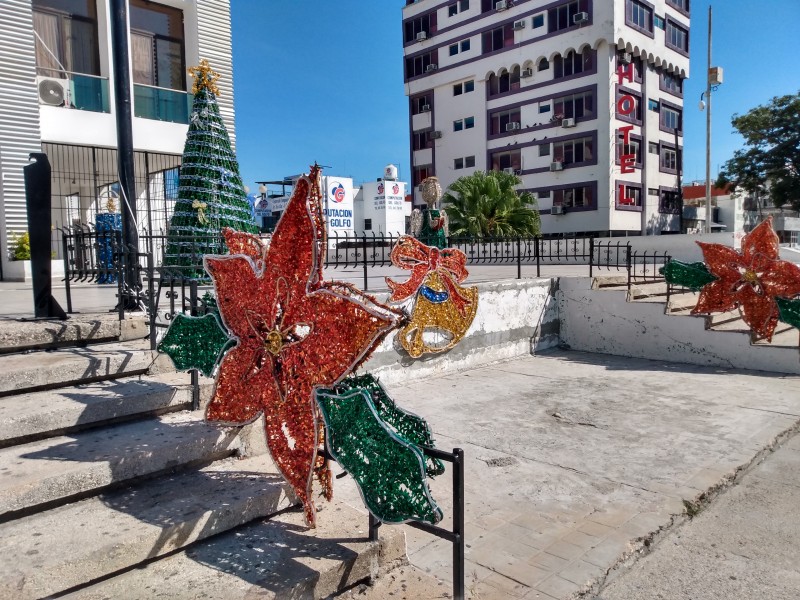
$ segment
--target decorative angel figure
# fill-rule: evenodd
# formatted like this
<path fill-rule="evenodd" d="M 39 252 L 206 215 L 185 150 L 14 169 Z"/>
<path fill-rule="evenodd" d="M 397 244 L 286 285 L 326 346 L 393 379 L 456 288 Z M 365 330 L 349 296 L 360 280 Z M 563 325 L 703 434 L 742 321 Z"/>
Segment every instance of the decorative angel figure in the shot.
<path fill-rule="evenodd" d="M 437 178 L 432 176 L 425 179 L 421 184 L 421 193 L 428 208 L 414 209 L 411 218 L 411 234 L 425 245 L 444 249 L 447 245 L 447 238 L 449 234 L 449 226 L 446 212 L 439 209 L 439 203 L 442 196 L 442 189 Z"/>

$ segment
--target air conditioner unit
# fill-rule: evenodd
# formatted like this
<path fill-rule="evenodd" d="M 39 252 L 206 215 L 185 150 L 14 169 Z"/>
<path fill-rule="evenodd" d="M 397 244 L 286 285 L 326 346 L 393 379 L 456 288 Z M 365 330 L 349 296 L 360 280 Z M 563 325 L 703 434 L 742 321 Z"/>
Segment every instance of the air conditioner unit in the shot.
<path fill-rule="evenodd" d="M 426 68 L 426 72 L 430 72 L 435 71 L 438 67 L 438 65 L 436 64 L 429 64 Z"/>
<path fill-rule="evenodd" d="M 520 169 L 516 169 L 515 171 L 514 169 L 514 174 L 518 176 L 521 176 L 522 174 L 522 170 Z"/>
<path fill-rule="evenodd" d="M 562 215 L 564 214 L 564 210 L 563 206 L 559 205 L 555 205 L 551 207 L 550 214 L 553 215 Z"/>
<path fill-rule="evenodd" d="M 498 11 L 503 11 L 507 9 L 508 8 L 508 4 L 507 0 L 501 0 L 495 3 L 495 10 Z"/>
<path fill-rule="evenodd" d="M 433 139 L 441 139 L 442 137 L 442 132 L 438 130 L 435 130 L 430 132 L 430 138 Z"/>
<path fill-rule="evenodd" d="M 521 126 L 519 122 L 510 122 L 506 124 L 505 129 L 506 132 L 516 130 L 520 130 Z"/>
<path fill-rule="evenodd" d="M 519 75 L 523 78 L 528 78 L 533 76 L 533 69 L 529 68 L 528 68 L 521 70 L 521 75 Z"/>
<path fill-rule="evenodd" d="M 419 42 L 425 41 L 427 38 L 427 32 L 423 31 L 416 34 L 416 41 Z"/>
<path fill-rule="evenodd" d="M 69 80 L 49 77 L 40 77 L 37 77 L 37 85 L 39 100 L 41 104 L 52 106 L 69 106 Z"/>
<path fill-rule="evenodd" d="M 508 174 L 515 174 L 515 170 L 511 167 L 507 168 L 504 168 L 503 171 L 504 172 Z"/>
<path fill-rule="evenodd" d="M 589 19 L 589 16 L 587 12 L 581 12 L 573 15 L 573 23 L 577 25 L 582 25 L 580 24 L 588 23 Z"/>
<path fill-rule="evenodd" d="M 526 24 L 525 20 L 518 20 L 513 23 L 513 29 L 516 30 L 520 30 L 524 29 Z"/>
<path fill-rule="evenodd" d="M 430 112 L 430 105 L 426 104 L 421 106 L 420 112 Z"/>
<path fill-rule="evenodd" d="M 550 171 L 559 171 L 563 170 L 563 163 L 560 161 L 555 161 L 550 163 Z"/>
<path fill-rule="evenodd" d="M 628 52 L 624 52 L 619 55 L 619 61 L 623 64 L 630 64 L 632 61 L 632 54 Z"/>
<path fill-rule="evenodd" d="M 576 123 L 574 118 L 566 118 L 562 119 L 562 127 L 565 128 L 570 128 L 575 127 Z"/>

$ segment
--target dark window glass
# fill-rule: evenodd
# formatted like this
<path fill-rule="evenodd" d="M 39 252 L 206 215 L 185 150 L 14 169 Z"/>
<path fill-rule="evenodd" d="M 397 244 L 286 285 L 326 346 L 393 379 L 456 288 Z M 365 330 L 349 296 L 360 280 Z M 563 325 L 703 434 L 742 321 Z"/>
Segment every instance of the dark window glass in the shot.
<path fill-rule="evenodd" d="M 667 21 L 666 28 L 666 44 L 673 48 L 679 49 L 687 53 L 689 49 L 688 40 L 688 31 L 671 21 Z"/>
<path fill-rule="evenodd" d="M 404 42 L 411 42 L 416 40 L 418 34 L 423 32 L 427 34 L 428 37 L 432 36 L 436 30 L 436 13 L 434 12 L 414 18 L 404 22 Z"/>
<path fill-rule="evenodd" d="M 544 14 L 540 14 L 533 17 L 532 24 L 533 28 L 538 28 L 543 26 L 544 24 Z"/>
<path fill-rule="evenodd" d="M 186 90 L 184 53 L 183 12 L 178 9 L 157 4 L 143 0 L 130 0 L 131 50 L 134 83 L 179 90 Z"/>
<path fill-rule="evenodd" d="M 475 165 L 475 156 L 473 155 L 474 156 L 469 156 L 465 157 L 465 167 L 468 168 L 473 168 Z"/>
<path fill-rule="evenodd" d="M 38 74 L 53 77 L 65 77 L 69 73 L 100 75 L 96 2 L 92 0 L 34 0 L 32 4 L 36 64 Z"/>
<path fill-rule="evenodd" d="M 566 29 L 574 25 L 574 17 L 579 13 L 584 12 L 588 13 L 588 0 L 574 0 L 548 10 L 548 30 L 550 33 Z"/>

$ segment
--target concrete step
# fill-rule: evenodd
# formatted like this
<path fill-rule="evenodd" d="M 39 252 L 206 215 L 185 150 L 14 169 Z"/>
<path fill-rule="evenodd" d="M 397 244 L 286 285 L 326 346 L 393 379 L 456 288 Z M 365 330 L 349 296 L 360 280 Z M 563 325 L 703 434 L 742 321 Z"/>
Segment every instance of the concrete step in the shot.
<path fill-rule="evenodd" d="M 287 511 L 195 545 L 179 553 L 65 596 L 71 600 L 97 600 L 113 598 L 136 598 L 140 600 L 202 598 L 206 600 L 286 599 L 318 599 L 328 597 L 365 579 L 374 577 L 384 570 L 406 562 L 404 526 L 384 526 L 380 528 L 379 542 L 368 542 L 367 516 L 335 499 L 332 503 L 320 502 L 317 529 L 307 530 L 299 510 Z M 378 585 L 391 579 L 393 575 L 377 579 Z M 443 589 L 435 583 L 424 590 Z M 432 598 L 436 596 L 419 595 L 413 598 Z"/>
<path fill-rule="evenodd" d="M 33 442 L 0 450 L 0 519 L 6 520 L 20 514 L 26 514 L 72 500 L 134 478 L 159 474 L 166 470 L 202 462 L 208 462 L 231 455 L 239 449 L 238 428 L 219 428 L 204 424 L 202 411 L 183 411 L 145 420 Z"/>
<path fill-rule="evenodd" d="M 637 283 L 632 286 L 628 296 L 629 301 L 634 301 L 644 299 L 656 298 L 660 301 L 666 301 L 667 285 L 664 281 L 660 282 Z"/>
<path fill-rule="evenodd" d="M 147 340 L 140 340 L 81 348 L 67 348 L 50 351 L 33 351 L 28 353 L 4 355 L 0 356 L 0 395 L 49 389 L 93 381 L 107 380 L 142 374 L 149 371 L 157 354 L 151 350 Z"/>
<path fill-rule="evenodd" d="M 780 323 L 776 329 L 771 341 L 768 341 L 764 339 L 754 341 L 753 344 L 759 346 L 767 346 L 790 347 L 798 348 L 800 344 L 800 331 L 796 328 Z"/>
<path fill-rule="evenodd" d="M 149 332 L 149 325 L 145 315 L 128 314 L 121 322 L 117 313 L 103 313 L 99 314 L 73 314 L 66 320 L 28 320 L 5 318 L 0 318 L 0 353 L 10 353 L 33 349 L 49 349 L 66 346 L 78 346 L 93 343 L 112 341 L 127 341 L 145 338 Z"/>
<path fill-rule="evenodd" d="M 275 474 L 275 467 L 266 456 L 244 459 L 226 459 L 202 469 L 159 478 L 126 490 L 115 491 L 2 524 L 0 530 L 5 555 L 15 559 L 0 561 L 0 597 L 22 600 L 50 596 L 134 566 L 260 518 L 272 515 L 290 506 L 282 478 Z M 270 552 L 270 544 L 251 538 L 258 546 L 232 545 L 226 554 L 212 549 L 206 556 L 207 564 L 217 564 L 218 569 L 236 568 L 237 553 L 257 553 L 260 547 Z M 302 529 L 297 522 L 286 528 L 284 552 L 302 554 L 301 545 L 306 539 L 296 533 Z M 112 596 L 118 598 L 142 598 L 146 592 L 144 586 Z M 185 592 L 162 597 L 187 598 Z M 352 526 L 366 528 L 365 518 Z M 158 589 L 158 582 L 151 581 L 148 586 Z M 332 513 L 329 521 L 338 521 Z M 358 537 L 352 533 L 344 537 Z"/>
<path fill-rule="evenodd" d="M 671 294 L 667 305 L 666 314 L 677 313 L 693 309 L 697 304 L 699 293 L 695 292 L 688 291 L 681 293 L 675 293 Z"/>
<path fill-rule="evenodd" d="M 618 289 L 623 286 L 627 288 L 627 274 L 625 275 L 602 275 L 593 277 L 592 284 L 592 289 L 616 288 Z"/>
<path fill-rule="evenodd" d="M 382 574 L 377 580 L 362 583 L 334 596 L 334 598 L 345 600 L 381 600 L 390 598 L 395 600 L 444 599 L 453 598 L 453 588 L 452 581 L 441 581 L 421 569 L 410 564 L 400 566 L 389 572 Z M 477 600 L 482 597 L 470 587 L 470 579 L 466 583 L 468 598 Z M 476 577 L 474 573 L 467 573 L 468 577 Z M 540 593 L 539 598 L 545 598 Z"/>
<path fill-rule="evenodd" d="M 192 392 L 189 375 L 185 373 L 167 373 L 158 375 L 145 375 L 98 382 L 70 387 L 5 397 L 0 399 L 0 448 L 25 443 L 46 437 L 70 433 L 141 416 L 150 416 L 191 408 Z M 200 377 L 201 401 L 209 397 L 213 386 L 213 380 Z"/>

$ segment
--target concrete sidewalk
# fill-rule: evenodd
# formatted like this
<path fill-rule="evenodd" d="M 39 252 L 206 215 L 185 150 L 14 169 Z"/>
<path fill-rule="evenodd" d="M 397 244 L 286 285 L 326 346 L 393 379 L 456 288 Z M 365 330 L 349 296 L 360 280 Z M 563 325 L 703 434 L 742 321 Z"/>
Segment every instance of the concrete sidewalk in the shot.
<path fill-rule="evenodd" d="M 800 436 L 796 436 L 743 477 L 741 482 L 723 494 L 709 508 L 665 538 L 652 552 L 603 590 L 596 600 L 717 600 L 724 597 L 729 600 L 748 599 L 792 600 L 800 598 L 800 525 L 798 502 L 800 495 Z"/>
<path fill-rule="evenodd" d="M 585 353 L 560 351 L 505 362 L 461 373 L 389 388 L 398 404 L 427 418 L 440 448 L 462 447 L 466 452 L 467 590 L 471 598 L 568 598 L 579 593 L 595 594 L 611 570 L 640 552 L 674 526 L 687 520 L 686 508 L 730 484 L 741 470 L 770 451 L 775 442 L 786 438 L 800 426 L 800 377 L 740 372 Z M 451 544 L 406 527 L 410 563 L 450 584 Z M 432 482 L 432 494 L 444 509 L 447 528 L 452 511 L 450 477 L 448 473 Z M 347 478 L 336 481 L 336 494 L 364 510 L 353 483 Z"/>

